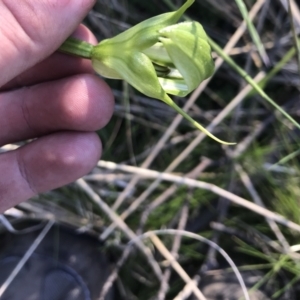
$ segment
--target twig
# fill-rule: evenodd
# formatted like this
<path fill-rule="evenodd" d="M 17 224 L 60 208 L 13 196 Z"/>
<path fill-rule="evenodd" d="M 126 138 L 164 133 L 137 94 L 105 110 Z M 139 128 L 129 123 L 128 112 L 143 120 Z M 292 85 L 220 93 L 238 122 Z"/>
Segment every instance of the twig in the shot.
<path fill-rule="evenodd" d="M 160 289 L 158 293 L 157 300 L 164 300 L 167 292 L 169 288 L 168 282 L 169 282 L 171 274 L 171 269 L 170 267 L 165 270 L 165 271 L 163 275 L 163 278 L 161 282 Z M 181 214 L 177 230 L 184 230 L 188 219 L 188 211 L 189 213 L 188 203 L 185 203 L 182 208 L 181 213 Z M 178 251 L 180 247 L 181 241 L 181 235 L 175 235 L 174 240 L 172 247 L 171 254 L 174 258 L 178 255 Z M 192 285 L 188 284 L 191 288 L 192 290 Z"/>
<path fill-rule="evenodd" d="M 101 293 L 98 300 L 105 300 L 107 294 L 111 288 L 112 288 L 113 284 L 117 278 L 119 272 L 121 267 L 122 267 L 125 262 L 130 254 L 132 247 L 126 247 L 121 257 L 116 264 L 110 275 L 107 279 L 103 286 Z"/>
<path fill-rule="evenodd" d="M 290 18 L 292 34 L 293 36 L 295 47 L 297 51 L 297 55 L 298 71 L 300 75 L 300 46 L 297 35 L 296 28 L 294 20 L 294 15 L 296 14 L 295 10 L 295 6 L 292 7 L 292 1 L 290 0 L 288 0 L 288 11 Z"/>
<path fill-rule="evenodd" d="M 239 175 L 242 182 L 250 194 L 256 204 L 262 207 L 266 207 L 265 206 L 263 202 L 251 181 L 250 177 L 248 175 L 243 169 L 241 165 L 235 162 L 234 167 L 236 171 Z M 271 228 L 281 244 L 283 248 L 285 253 L 288 254 L 289 252 L 290 246 L 276 223 L 272 220 L 266 219 L 266 220 L 270 227 Z"/>
<path fill-rule="evenodd" d="M 154 235 L 161 235 L 167 234 L 169 235 L 180 234 L 183 236 L 189 237 L 198 240 L 211 246 L 211 247 L 215 247 L 219 253 L 223 256 L 230 266 L 235 274 L 243 291 L 245 299 L 250 300 L 250 298 L 246 287 L 242 277 L 239 271 L 234 263 L 227 253 L 219 246 L 211 241 L 205 238 L 200 235 L 195 234 L 191 232 L 178 230 L 174 229 L 163 229 L 165 230 L 160 230 L 150 231 L 138 237 L 138 239 L 142 239 L 150 237 Z M 131 244 L 135 242 L 134 240 L 129 243 Z M 194 285 L 193 281 L 191 284 Z"/>
<path fill-rule="evenodd" d="M 153 200 L 149 206 L 145 209 L 141 217 L 141 219 L 138 234 L 142 234 L 142 229 L 144 226 L 151 212 L 155 209 L 160 205 L 166 201 L 169 197 L 173 196 L 178 188 L 178 184 L 173 184 L 173 185 L 166 189 L 160 196 Z M 194 179 L 201 173 L 210 165 L 212 161 L 211 160 L 207 158 L 203 158 L 201 162 L 190 172 L 186 174 L 186 177 Z"/>
<path fill-rule="evenodd" d="M 295 1 L 293 0 L 291 0 L 290 4 L 292 9 L 294 13 L 294 18 L 296 22 L 296 25 L 299 29 L 300 27 L 300 13 L 297 5 Z M 288 13 L 289 8 L 289 4 L 288 3 L 289 0 L 279 0 L 284 8 Z"/>
<path fill-rule="evenodd" d="M 118 215 L 102 200 L 99 195 L 94 192 L 91 188 L 83 179 L 76 180 L 76 182 L 80 188 L 82 188 L 90 197 L 93 201 L 116 225 L 126 234 L 129 239 L 135 239 L 136 235 Z M 137 241 L 137 246 L 146 257 L 148 261 L 154 272 L 159 280 L 162 278 L 162 272 L 158 264 L 149 250 L 141 241 Z"/>
<path fill-rule="evenodd" d="M 198 285 L 200 281 L 200 277 L 199 275 L 195 275 L 192 280 L 193 283 L 189 283 L 185 285 L 183 289 L 179 293 L 173 300 L 182 300 L 189 299 L 192 293 L 192 289 L 191 288 L 194 284 Z"/>
<path fill-rule="evenodd" d="M 149 238 L 150 238 L 153 243 L 159 251 L 169 262 L 173 268 L 186 283 L 187 284 L 191 285 L 191 288 L 196 297 L 200 300 L 206 300 L 206 299 L 195 283 L 188 275 L 178 262 L 176 260 L 174 257 L 169 251 L 155 234 L 150 234 Z"/>
<path fill-rule="evenodd" d="M 261 215 L 265 217 L 273 220 L 296 231 L 300 232 L 300 225 L 297 224 L 287 219 L 282 216 L 271 211 L 265 208 L 259 206 L 245 199 L 227 191 L 213 184 L 188 178 L 170 174 L 137 167 L 121 165 L 116 164 L 112 162 L 98 161 L 98 166 L 114 170 L 116 169 L 121 170 L 127 172 L 139 174 L 139 176 L 150 178 L 156 178 L 156 181 L 161 181 L 163 180 L 171 182 L 175 182 L 179 184 L 185 185 L 210 191 L 235 203 Z"/>

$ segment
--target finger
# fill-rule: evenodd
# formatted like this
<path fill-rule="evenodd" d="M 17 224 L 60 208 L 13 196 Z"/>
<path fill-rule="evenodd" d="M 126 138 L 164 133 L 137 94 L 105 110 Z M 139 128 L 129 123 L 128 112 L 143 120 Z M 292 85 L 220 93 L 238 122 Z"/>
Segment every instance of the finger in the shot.
<path fill-rule="evenodd" d="M 43 82 L 66 77 L 77 74 L 84 73 L 94 73 L 90 60 L 82 59 L 72 56 L 56 52 L 52 54 L 52 55 L 36 65 L 17 76 L 0 88 L 0 91 L 3 91 L 31 85 Z M 92 44 L 96 44 L 97 40 L 90 30 L 84 25 L 80 24 L 80 25 L 72 35 L 73 36 L 79 39 L 84 40 Z"/>
<path fill-rule="evenodd" d="M 96 164 L 101 154 L 101 144 L 98 136 L 94 133 L 80 133 L 64 132 L 62 133 L 56 133 L 36 140 L 29 144 L 11 152 L 4 153 L 0 155 L 0 212 L 5 210 L 39 193 L 53 189 L 69 183 L 89 172 Z"/>
<path fill-rule="evenodd" d="M 0 145 L 8 143 L 36 137 L 56 131 L 66 130 L 89 131 L 94 131 L 101 128 L 107 124 L 113 113 L 114 103 L 112 92 L 105 82 L 95 75 L 83 74 L 51 82 L 42 83 L 31 87 L 2 93 L 0 97 Z"/>
<path fill-rule="evenodd" d="M 3 0 L 0 3 L 0 14 L 1 24 L 0 31 L 1 49 L 2 49 L 0 61 L 0 86 L 1 86 L 22 72 L 33 66 L 47 57 L 57 49 L 69 35 L 73 32 L 84 17 L 94 4 L 95 0 L 25 0 L 19 1 Z"/>

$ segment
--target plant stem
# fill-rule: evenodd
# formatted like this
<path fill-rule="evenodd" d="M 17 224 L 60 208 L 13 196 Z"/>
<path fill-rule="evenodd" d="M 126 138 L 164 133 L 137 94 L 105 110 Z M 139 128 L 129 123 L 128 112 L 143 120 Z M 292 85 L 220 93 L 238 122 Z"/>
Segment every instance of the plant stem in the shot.
<path fill-rule="evenodd" d="M 296 48 L 294 47 L 293 47 L 289 49 L 283 57 L 266 75 L 263 79 L 258 82 L 259 87 L 262 89 L 264 89 L 267 84 L 277 73 L 281 71 L 284 66 L 295 56 L 296 52 Z M 247 96 L 253 96 L 258 93 L 257 92 L 255 89 L 252 89 L 252 90 Z"/>
<path fill-rule="evenodd" d="M 223 51 L 213 40 L 209 38 L 209 42 L 213 50 L 221 57 L 226 61 L 229 66 L 230 66 L 253 87 L 260 96 L 267 101 L 274 107 L 292 123 L 299 129 L 300 129 L 300 124 L 294 119 L 277 104 L 269 97 L 253 79 L 240 67 L 226 54 Z"/>
<path fill-rule="evenodd" d="M 84 58 L 91 59 L 91 53 L 93 49 L 94 46 L 93 45 L 81 40 L 75 39 L 77 38 L 70 37 L 63 43 L 59 49 L 59 51 L 79 57 Z"/>
<path fill-rule="evenodd" d="M 247 9 L 245 4 L 243 0 L 235 0 L 236 3 L 247 25 L 249 33 L 252 38 L 253 41 L 256 46 L 259 53 L 266 66 L 270 66 L 270 62 L 262 42 L 257 31 L 250 18 L 249 17 Z"/>

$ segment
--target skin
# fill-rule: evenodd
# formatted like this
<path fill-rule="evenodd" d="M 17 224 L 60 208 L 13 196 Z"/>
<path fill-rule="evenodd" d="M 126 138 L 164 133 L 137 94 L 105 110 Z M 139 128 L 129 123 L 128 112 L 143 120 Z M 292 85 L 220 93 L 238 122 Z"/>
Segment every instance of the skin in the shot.
<path fill-rule="evenodd" d="M 20 1 L 0 0 L 0 38 L 1 43 L 0 64 L 0 146 L 29 139 L 34 140 L 15 150 L 0 154 L 0 213 L 5 210 L 39 193 L 62 186 L 75 180 L 87 173 L 94 167 L 101 155 L 101 143 L 95 131 L 106 125 L 112 116 L 114 105 L 113 96 L 108 86 L 95 75 L 89 61 L 54 52 L 70 34 L 94 44 L 96 40 L 90 31 L 80 23 L 95 2 L 91 0 L 24 0 Z"/>

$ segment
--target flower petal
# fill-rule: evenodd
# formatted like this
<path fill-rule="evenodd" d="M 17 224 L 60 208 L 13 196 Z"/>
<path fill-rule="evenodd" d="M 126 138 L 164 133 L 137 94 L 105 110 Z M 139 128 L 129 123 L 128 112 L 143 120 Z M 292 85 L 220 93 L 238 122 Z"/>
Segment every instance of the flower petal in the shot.
<path fill-rule="evenodd" d="M 113 44 L 120 43 L 122 44 L 122 50 L 120 48 L 119 51 L 125 50 L 124 47 L 138 50 L 142 50 L 150 47 L 155 44 L 158 40 L 158 31 L 163 28 L 176 23 L 180 18 L 187 8 L 193 4 L 194 0 L 187 0 L 179 9 L 173 12 L 166 13 L 153 17 L 142 22 L 123 32 L 116 36 L 104 41 L 108 41 Z"/>
<path fill-rule="evenodd" d="M 173 68 L 175 67 L 164 46 L 161 42 L 157 42 L 159 43 L 156 43 L 152 46 L 151 47 L 144 50 L 142 52 L 148 56 L 151 60 L 152 61 L 160 65 L 169 67 Z"/>
<path fill-rule="evenodd" d="M 93 59 L 92 57 L 92 65 L 94 70 L 100 75 L 106 78 L 115 79 L 122 79 L 122 78 L 117 71 L 113 68 L 109 67 L 111 64 L 113 67 L 113 59 L 109 57 L 106 59 L 101 60 L 97 59 Z"/>
<path fill-rule="evenodd" d="M 183 77 L 188 87 L 188 90 L 186 94 L 190 92 L 194 89 L 204 80 L 213 74 L 214 70 L 214 64 L 212 59 L 210 46 L 206 40 L 206 33 L 203 37 L 202 31 L 204 32 L 201 25 L 195 22 L 189 22 L 190 24 L 181 23 L 176 25 L 184 24 L 184 27 L 191 27 L 192 31 L 200 32 L 200 37 L 189 31 L 182 30 L 180 26 L 170 26 L 160 31 L 161 36 L 160 40 L 165 47 L 172 61 Z"/>
<path fill-rule="evenodd" d="M 144 94 L 150 97 L 162 100 L 164 99 L 166 94 L 160 84 L 158 80 L 156 72 L 152 63 L 150 59 L 144 54 L 140 52 L 129 52 L 124 54 L 120 57 L 115 57 L 113 63 L 120 76 L 131 85 L 139 91 Z"/>
<path fill-rule="evenodd" d="M 162 87 L 167 94 L 175 95 L 181 97 L 183 97 L 189 93 L 189 90 L 185 80 L 181 79 L 171 79 L 160 77 L 158 79 Z"/>

